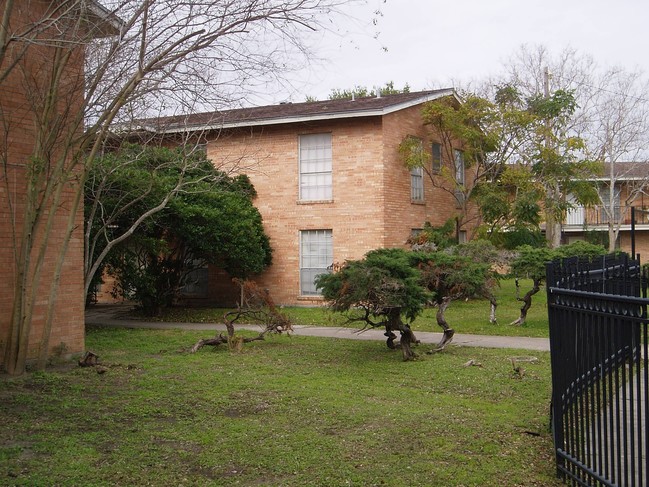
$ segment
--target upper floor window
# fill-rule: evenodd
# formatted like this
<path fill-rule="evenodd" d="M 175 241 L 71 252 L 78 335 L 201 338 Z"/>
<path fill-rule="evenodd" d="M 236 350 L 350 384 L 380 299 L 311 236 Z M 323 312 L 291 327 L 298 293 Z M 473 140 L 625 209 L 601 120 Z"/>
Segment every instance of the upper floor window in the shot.
<path fill-rule="evenodd" d="M 441 144 L 433 142 L 431 147 L 432 155 L 432 165 L 431 169 L 433 174 L 438 174 L 441 172 L 442 164 L 442 148 Z"/>
<path fill-rule="evenodd" d="M 458 208 L 461 208 L 464 203 L 465 197 L 464 189 L 465 181 L 465 166 L 464 155 L 461 150 L 455 150 L 454 153 L 455 177 L 456 184 L 456 188 L 454 192 Z"/>
<path fill-rule="evenodd" d="M 424 201 L 423 175 L 423 167 L 415 167 L 410 170 L 411 178 L 411 201 Z"/>
<path fill-rule="evenodd" d="M 465 164 L 463 151 L 459 150 L 454 150 L 455 164 L 455 178 L 457 186 L 465 186 Z"/>
<path fill-rule="evenodd" d="M 615 185 L 612 191 L 610 185 L 606 185 L 598 187 L 598 194 L 602 205 L 600 209 L 599 223 L 608 223 L 612 221 L 614 222 L 620 222 L 622 216 L 621 205 L 621 188 L 619 185 Z"/>
<path fill-rule="evenodd" d="M 323 134 L 318 134 L 300 135 L 299 140 L 299 199 L 305 201 L 328 201 L 332 200 L 332 136 L 328 133 Z"/>
<path fill-rule="evenodd" d="M 424 200 L 423 175 L 424 175 L 423 167 L 420 165 L 424 163 L 424 156 L 423 143 L 420 138 L 413 136 L 408 136 L 403 149 L 400 149 L 406 151 L 406 159 L 409 166 L 415 166 L 410 169 L 411 183 L 411 201 L 420 202 Z"/>

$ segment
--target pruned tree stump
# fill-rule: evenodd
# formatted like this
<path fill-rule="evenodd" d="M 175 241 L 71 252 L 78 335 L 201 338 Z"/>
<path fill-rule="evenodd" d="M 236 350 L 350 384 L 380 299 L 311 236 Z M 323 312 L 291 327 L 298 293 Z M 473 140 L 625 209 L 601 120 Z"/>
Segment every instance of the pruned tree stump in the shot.
<path fill-rule="evenodd" d="M 243 344 L 255 341 L 264 340 L 267 333 L 288 334 L 292 331 L 292 323 L 290 319 L 276 308 L 268 290 L 259 288 L 255 282 L 237 279 L 232 280 L 241 286 L 242 303 L 236 311 L 226 313 L 223 318 L 227 331 L 227 336 L 220 333 L 215 338 L 200 339 L 190 350 L 193 354 L 205 346 L 218 346 L 226 343 L 231 351 L 241 352 Z M 262 323 L 262 330 L 256 337 L 248 337 L 236 336 L 234 324 L 241 319 L 245 319 L 249 322 L 256 323 Z"/>

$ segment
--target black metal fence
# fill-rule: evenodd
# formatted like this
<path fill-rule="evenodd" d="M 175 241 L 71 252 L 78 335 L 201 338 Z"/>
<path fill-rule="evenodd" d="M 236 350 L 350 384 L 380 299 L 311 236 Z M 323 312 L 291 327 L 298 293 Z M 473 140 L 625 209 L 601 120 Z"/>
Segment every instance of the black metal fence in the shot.
<path fill-rule="evenodd" d="M 638 261 L 632 260 L 625 255 L 610 255 L 590 261 L 573 258 L 547 265 L 547 284 L 552 370 L 552 422 L 558 475 L 573 485 L 592 486 L 649 486 L 649 397 L 647 314 L 647 280 Z"/>

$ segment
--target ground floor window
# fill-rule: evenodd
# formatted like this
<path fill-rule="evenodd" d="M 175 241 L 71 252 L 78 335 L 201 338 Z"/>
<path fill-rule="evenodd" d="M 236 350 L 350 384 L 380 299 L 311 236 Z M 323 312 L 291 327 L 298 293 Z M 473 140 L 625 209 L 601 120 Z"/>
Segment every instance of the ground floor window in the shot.
<path fill-rule="evenodd" d="M 186 297 L 208 297 L 208 292 L 209 272 L 207 266 L 203 266 L 192 270 L 186 275 L 183 281 L 183 285 L 180 290 L 180 294 Z"/>
<path fill-rule="evenodd" d="M 300 232 L 300 294 L 304 296 L 315 296 L 320 295 L 314 284 L 315 277 L 323 273 L 328 273 L 333 263 L 333 253 L 332 230 L 305 230 Z"/>

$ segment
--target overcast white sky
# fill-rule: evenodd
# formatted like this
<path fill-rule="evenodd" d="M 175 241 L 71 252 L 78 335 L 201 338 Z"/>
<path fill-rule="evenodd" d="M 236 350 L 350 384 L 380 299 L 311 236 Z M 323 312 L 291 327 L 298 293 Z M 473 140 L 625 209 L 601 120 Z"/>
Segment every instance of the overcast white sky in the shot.
<path fill-rule="evenodd" d="M 350 11 L 359 21 L 356 25 L 340 23 L 338 29 L 347 34 L 338 37 L 328 34 L 319 42 L 316 51 L 324 62 L 302 72 L 295 79 L 297 91 L 291 94 L 275 93 L 269 102 L 290 101 L 302 102 L 308 94 L 322 100 L 335 88 L 351 88 L 357 85 L 372 87 L 392 80 L 399 89 L 407 82 L 413 91 L 451 85 L 451 80 L 469 81 L 497 73 L 502 65 L 522 44 L 546 46 L 554 54 L 569 46 L 589 55 L 602 67 L 621 66 L 629 70 L 640 69 L 649 76 L 649 0 L 385 0 L 367 0 L 366 4 L 355 7 Z M 371 22 L 376 9 L 383 11 L 375 28 Z M 372 37 L 378 31 L 378 39 Z"/>

